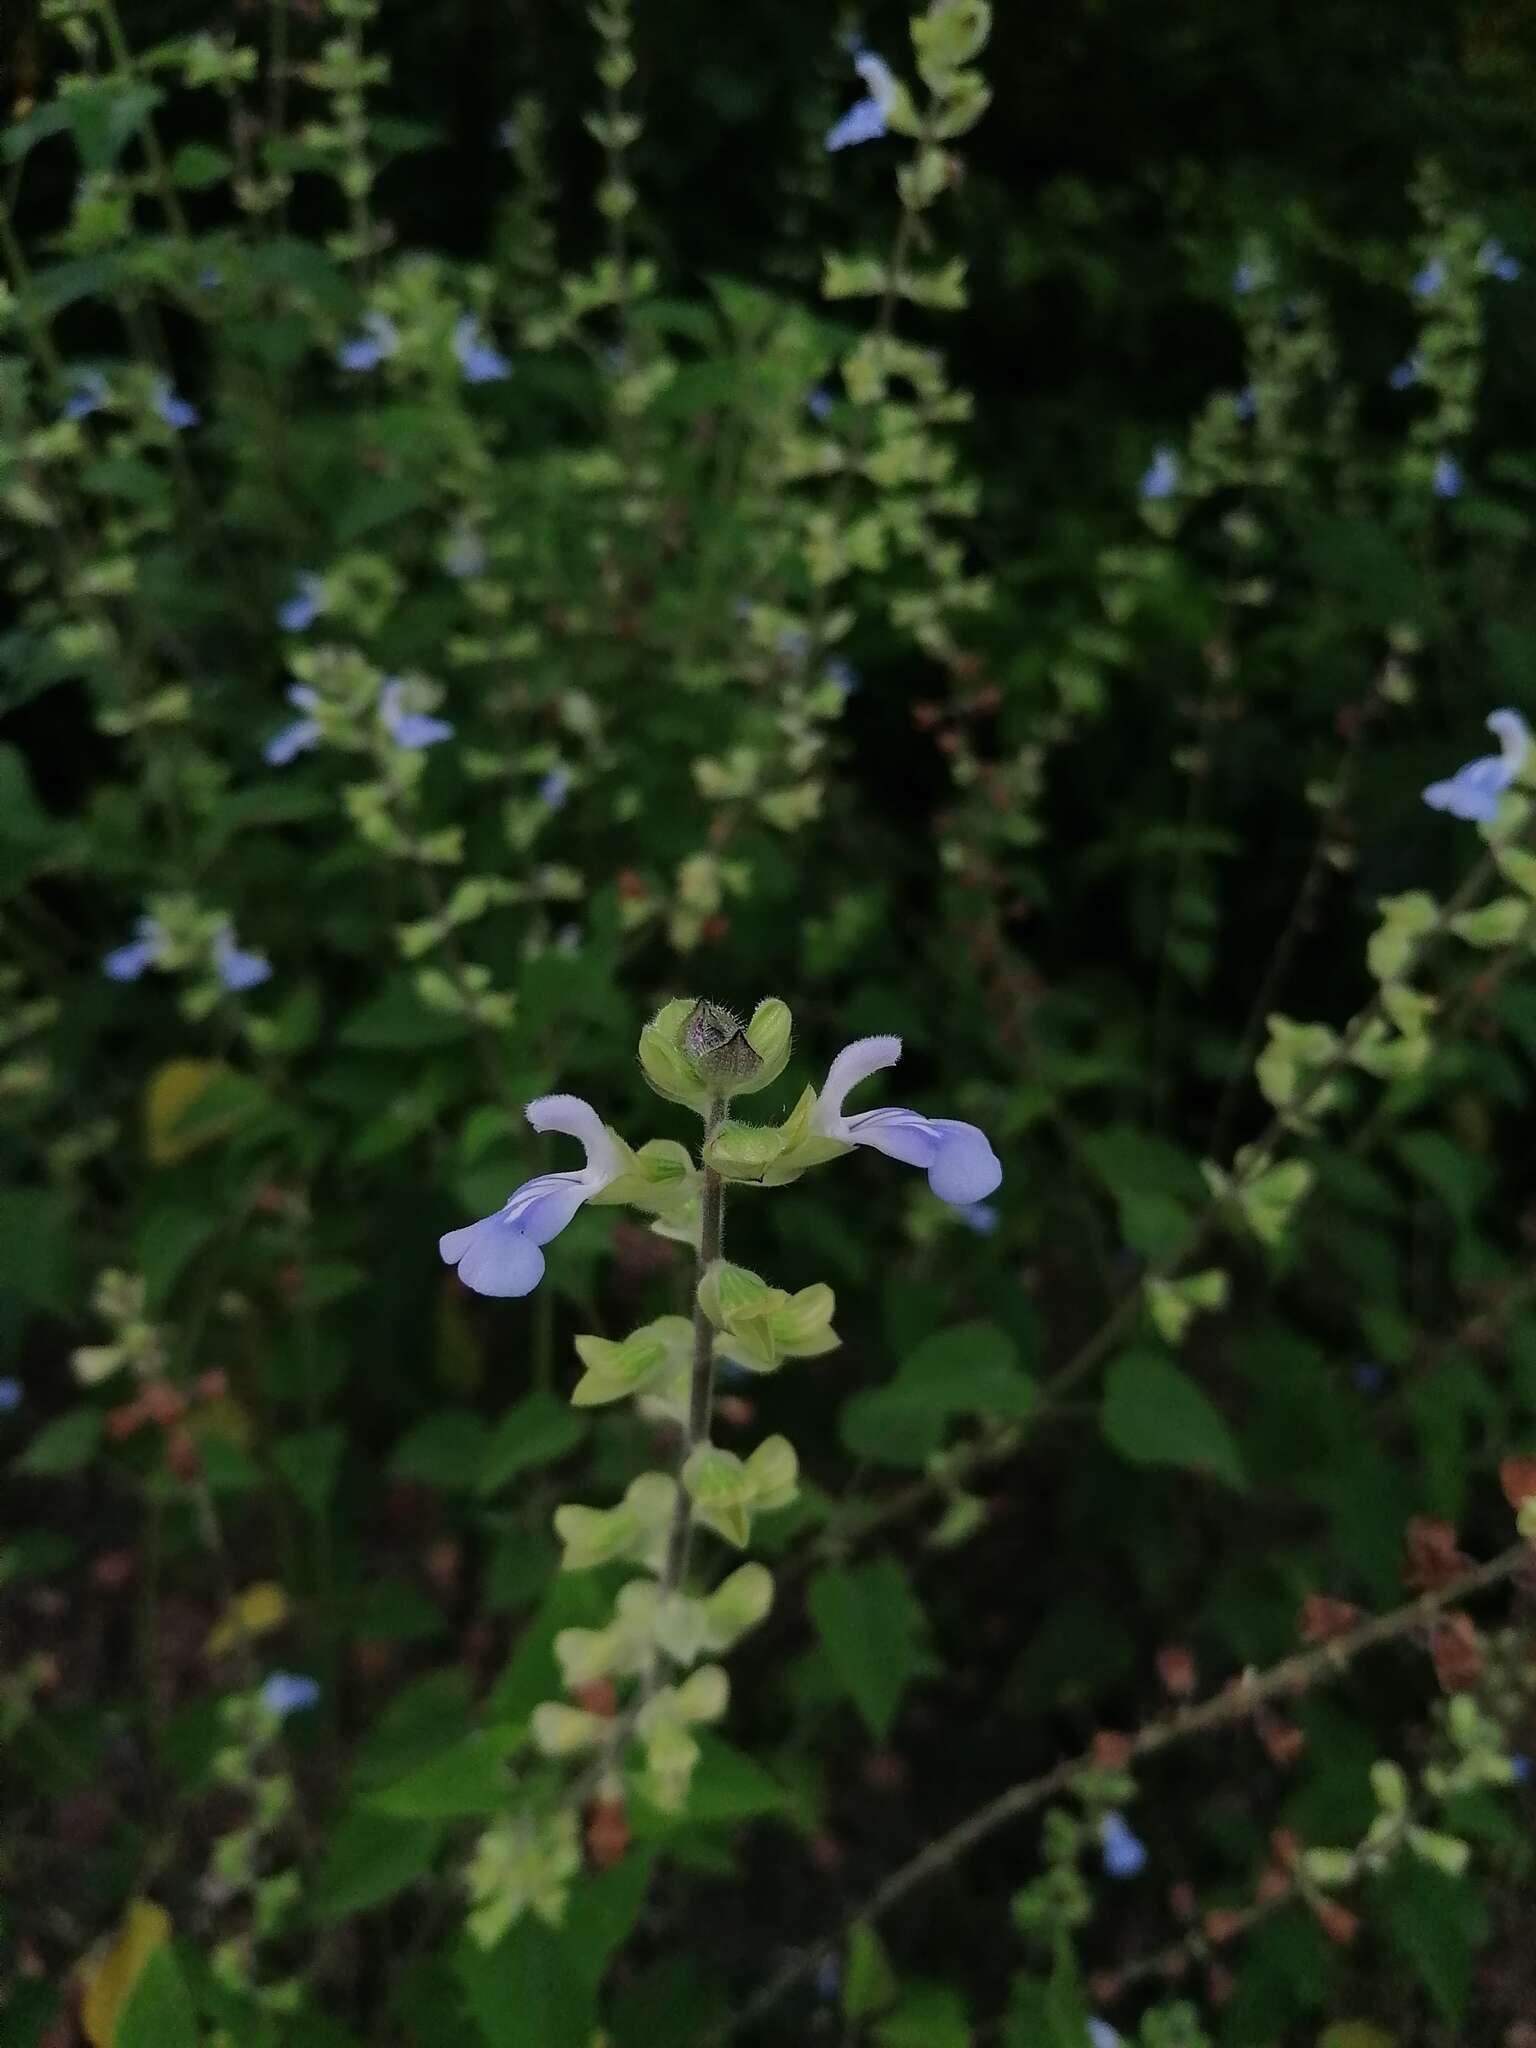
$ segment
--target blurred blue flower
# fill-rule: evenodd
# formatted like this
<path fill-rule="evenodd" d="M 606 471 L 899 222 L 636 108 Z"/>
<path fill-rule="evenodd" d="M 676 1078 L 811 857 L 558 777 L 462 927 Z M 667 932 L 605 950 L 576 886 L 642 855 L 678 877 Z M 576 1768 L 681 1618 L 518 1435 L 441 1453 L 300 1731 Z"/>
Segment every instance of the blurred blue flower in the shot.
<path fill-rule="evenodd" d="M 1253 262 L 1240 262 L 1234 271 L 1232 278 L 1232 291 L 1238 295 L 1245 295 L 1256 289 L 1262 281 L 1260 270 Z"/>
<path fill-rule="evenodd" d="M 272 971 L 270 963 L 264 956 L 238 948 L 232 927 L 227 924 L 221 928 L 214 941 L 214 965 L 220 981 L 227 992 L 240 993 L 263 983 L 270 978 Z"/>
<path fill-rule="evenodd" d="M 833 394 L 826 386 L 817 386 L 808 394 L 806 402 L 807 408 L 813 418 L 819 422 L 824 422 L 834 409 L 835 401 Z"/>
<path fill-rule="evenodd" d="M 442 1261 L 457 1268 L 460 1281 L 474 1291 L 493 1297 L 522 1297 L 532 1292 L 546 1270 L 542 1248 L 567 1226 L 583 1203 L 622 1175 L 625 1161 L 594 1107 L 573 1096 L 549 1096 L 526 1105 L 525 1117 L 535 1131 L 556 1131 L 578 1138 L 586 1153 L 585 1169 L 540 1175 L 519 1187 L 498 1212 L 439 1237 Z"/>
<path fill-rule="evenodd" d="M 580 951 L 583 936 L 581 927 L 573 922 L 561 927 L 555 935 L 554 944 L 556 950 L 567 955 Z"/>
<path fill-rule="evenodd" d="M 1496 819 L 1500 799 L 1522 769 L 1530 744 L 1530 732 L 1523 718 L 1513 710 L 1503 709 L 1490 714 L 1485 724 L 1500 740 L 1500 753 L 1467 763 L 1451 777 L 1428 785 L 1421 794 L 1429 806 L 1470 822 L 1488 823 Z"/>
<path fill-rule="evenodd" d="M 321 1695 L 319 1683 L 310 1676 L 279 1671 L 271 1674 L 264 1682 L 260 1690 L 261 1705 L 280 1721 L 294 1713 L 312 1710 L 318 1703 Z"/>
<path fill-rule="evenodd" d="M 382 312 L 371 311 L 363 317 L 361 334 L 343 343 L 337 350 L 336 361 L 341 368 L 350 372 L 368 372 L 396 353 L 399 345 L 399 334 L 394 322 Z"/>
<path fill-rule="evenodd" d="M 202 416 L 197 408 L 178 394 L 168 380 L 161 378 L 156 381 L 151 403 L 154 411 L 168 427 L 179 432 L 198 425 Z"/>
<path fill-rule="evenodd" d="M 925 1169 L 932 1192 L 950 1205 L 965 1208 L 982 1201 L 1002 1183 L 1002 1168 L 982 1130 L 961 1120 L 925 1117 L 907 1108 L 889 1107 L 844 1116 L 843 1105 L 846 1094 L 875 1071 L 897 1064 L 903 1044 L 898 1036 L 874 1036 L 851 1043 L 833 1059 L 813 1110 L 810 1128 L 814 1134 L 854 1146 L 868 1146 L 899 1162 Z"/>
<path fill-rule="evenodd" d="M 989 1236 L 997 1229 L 1000 1219 L 997 1210 L 983 1201 L 957 1207 L 955 1214 L 968 1228 L 979 1235 Z"/>
<path fill-rule="evenodd" d="M 386 678 L 380 693 L 379 716 L 390 738 L 399 747 L 409 750 L 421 750 L 452 737 L 455 729 L 450 722 L 425 714 L 407 711 L 403 703 L 406 685 L 399 677 Z"/>
<path fill-rule="evenodd" d="M 279 608 L 277 615 L 279 624 L 287 631 L 298 632 L 305 630 L 327 607 L 324 578 L 313 572 L 302 572 L 297 576 L 294 593 Z"/>
<path fill-rule="evenodd" d="M 545 775 L 539 785 L 539 797 L 551 810 L 559 810 L 565 803 L 569 794 L 570 778 L 564 770 L 555 770 Z"/>
<path fill-rule="evenodd" d="M 1433 489 L 1438 496 L 1449 499 L 1460 495 L 1463 488 L 1463 476 L 1460 466 L 1450 454 L 1442 453 L 1436 457 L 1432 474 Z"/>
<path fill-rule="evenodd" d="M 1385 1380 L 1385 1375 L 1381 1366 L 1371 1361 L 1360 1361 L 1355 1364 L 1352 1370 L 1352 1380 L 1356 1388 L 1365 1393 L 1372 1394 L 1379 1392 Z"/>
<path fill-rule="evenodd" d="M 453 351 L 467 382 L 474 384 L 503 379 L 510 375 L 511 363 L 484 337 L 478 317 L 466 313 L 456 322 L 453 334 Z"/>
<path fill-rule="evenodd" d="M 1433 297 L 1440 291 L 1446 280 L 1446 267 L 1442 257 L 1434 256 L 1426 262 L 1413 278 L 1411 287 L 1415 295 L 1422 298 Z"/>
<path fill-rule="evenodd" d="M 1147 1850 L 1119 1811 L 1111 1811 L 1101 1819 L 1099 1830 L 1103 1867 L 1107 1875 L 1118 1880 L 1132 1879 L 1147 1865 Z"/>
<path fill-rule="evenodd" d="M 1090 2017 L 1088 2021 L 1088 2031 L 1091 2048 L 1119 2048 L 1123 2038 L 1112 2025 L 1097 2017 Z"/>
<path fill-rule="evenodd" d="M 1523 1753 L 1515 1753 L 1509 1758 L 1514 1782 L 1523 1785 L 1530 1782 L 1533 1769 L 1531 1756 Z"/>
<path fill-rule="evenodd" d="M 1180 471 L 1177 456 L 1168 447 L 1160 447 L 1155 451 L 1153 461 L 1141 479 L 1140 492 L 1143 499 L 1156 501 L 1169 498 L 1178 488 Z"/>
<path fill-rule="evenodd" d="M 263 757 L 270 766 L 284 766 L 299 753 L 312 749 L 318 744 L 321 736 L 319 723 L 311 716 L 306 715 L 284 727 L 267 741 L 263 749 Z M 307 714 L 315 709 L 318 701 L 314 690 L 302 685 L 295 685 L 287 691 L 288 702 Z"/>
<path fill-rule="evenodd" d="M 867 89 L 868 96 L 858 101 L 829 130 L 825 139 L 826 150 L 833 152 L 881 138 L 887 133 L 887 121 L 896 96 L 896 81 L 888 65 L 870 50 L 860 48 L 853 56 L 854 66 Z"/>
<path fill-rule="evenodd" d="M 197 289 L 206 293 L 210 293 L 218 289 L 222 283 L 222 274 L 215 266 L 206 265 L 197 273 L 194 282 Z"/>
<path fill-rule="evenodd" d="M 1505 282 L 1512 282 L 1519 278 L 1522 269 L 1519 261 L 1507 253 L 1498 239 L 1490 238 L 1484 242 L 1478 253 L 1477 262 L 1480 270 Z"/>
<path fill-rule="evenodd" d="M 779 652 L 795 663 L 803 661 L 809 650 L 811 636 L 807 629 L 800 627 L 788 627 L 780 633 L 777 644 Z"/>
<path fill-rule="evenodd" d="M 105 377 L 97 370 L 80 373 L 75 379 L 71 392 L 62 409 L 62 417 L 71 420 L 79 420 L 103 408 L 110 403 L 110 391 Z"/>
<path fill-rule="evenodd" d="M 845 700 L 859 689 L 861 680 L 858 670 L 843 657 L 833 657 L 826 664 L 825 677 L 839 692 Z"/>
<path fill-rule="evenodd" d="M 105 955 L 102 961 L 102 972 L 110 979 L 120 982 L 135 981 L 163 956 L 165 948 L 165 934 L 155 918 L 144 916 L 135 921 L 135 940 Z"/>
<path fill-rule="evenodd" d="M 1389 375 L 1388 381 L 1391 388 L 1400 391 L 1410 388 L 1419 381 L 1422 371 L 1422 359 L 1416 352 L 1394 367 Z"/>
<path fill-rule="evenodd" d="M 815 1974 L 814 1982 L 817 1995 L 824 2001 L 831 2001 L 837 1998 L 841 1989 L 842 1975 L 837 1959 L 834 1955 L 827 1954 L 819 1961 Z"/>
<path fill-rule="evenodd" d="M 1238 419 L 1247 422 L 1255 418 L 1256 408 L 1255 395 L 1251 386 L 1245 386 L 1234 396 L 1234 410 Z"/>
<path fill-rule="evenodd" d="M 448 573 L 459 580 L 479 576 L 487 566 L 488 555 L 484 537 L 468 524 L 460 524 L 451 535 L 444 560 Z"/>
<path fill-rule="evenodd" d="M 24 1390 L 20 1381 L 14 1378 L 0 1378 L 0 1413 L 11 1413 L 20 1407 L 24 1399 Z"/>

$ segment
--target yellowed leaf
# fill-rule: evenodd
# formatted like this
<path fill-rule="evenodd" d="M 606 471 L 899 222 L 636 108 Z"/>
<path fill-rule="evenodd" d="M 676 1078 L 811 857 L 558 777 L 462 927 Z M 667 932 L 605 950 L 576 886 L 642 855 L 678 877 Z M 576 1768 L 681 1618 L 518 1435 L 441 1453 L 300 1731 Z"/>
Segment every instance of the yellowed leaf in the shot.
<path fill-rule="evenodd" d="M 115 2048 L 118 2022 L 139 1977 L 151 1955 L 170 1940 L 171 1920 L 163 1908 L 149 1900 L 135 1899 L 129 1905 L 110 1944 L 94 1963 L 88 1963 L 83 1970 L 82 2025 L 92 2048 Z"/>
<path fill-rule="evenodd" d="M 154 1165 L 173 1165 L 233 1126 L 234 1117 L 200 1124 L 195 1130 L 181 1135 L 177 1125 L 197 1099 L 216 1081 L 225 1077 L 230 1070 L 218 1062 L 195 1059 L 173 1059 L 161 1065 L 150 1078 L 144 1096 L 145 1150 Z"/>
<path fill-rule="evenodd" d="M 257 1582 L 236 1596 L 227 1612 L 210 1633 L 206 1645 L 207 1655 L 220 1656 L 243 1641 L 268 1633 L 282 1626 L 288 1617 L 289 1608 L 287 1597 L 282 1587 L 274 1582 Z"/>

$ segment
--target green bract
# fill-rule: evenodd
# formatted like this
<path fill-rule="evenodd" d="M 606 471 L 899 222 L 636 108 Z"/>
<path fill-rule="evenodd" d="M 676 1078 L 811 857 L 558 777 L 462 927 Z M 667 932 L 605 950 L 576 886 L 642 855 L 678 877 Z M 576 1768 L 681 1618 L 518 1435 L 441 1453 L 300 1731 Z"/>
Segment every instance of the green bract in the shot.
<path fill-rule="evenodd" d="M 792 1295 L 771 1286 L 746 1269 L 718 1260 L 708 1270 L 698 1289 L 699 1305 L 715 1329 L 730 1340 L 731 1353 L 753 1370 L 772 1372 L 788 1358 L 817 1356 L 838 1347 L 839 1340 L 830 1327 L 835 1304 L 832 1289 L 819 1283 Z"/>
<path fill-rule="evenodd" d="M 730 1011 L 709 1001 L 680 998 L 666 1004 L 640 1033 L 639 1058 L 648 1083 L 662 1096 L 705 1113 L 711 1101 L 759 1091 L 777 1079 L 788 1062 L 791 1040 L 791 1016 L 787 1006 L 776 998 L 761 1002 L 744 1028 Z"/>

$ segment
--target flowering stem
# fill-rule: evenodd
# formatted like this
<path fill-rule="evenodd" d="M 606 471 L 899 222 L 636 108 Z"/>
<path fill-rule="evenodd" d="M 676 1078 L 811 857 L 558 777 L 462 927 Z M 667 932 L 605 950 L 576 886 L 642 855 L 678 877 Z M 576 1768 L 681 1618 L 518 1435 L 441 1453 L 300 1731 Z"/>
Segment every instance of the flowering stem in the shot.
<path fill-rule="evenodd" d="M 695 1287 L 694 1344 L 688 1420 L 679 1458 L 679 1485 L 661 1587 L 663 1597 L 680 1589 L 687 1571 L 693 1524 L 692 1505 L 681 1479 L 682 1467 L 695 1449 L 708 1440 L 714 1389 L 714 1330 L 699 1300 Z M 696 1279 L 700 1284 L 712 1263 L 720 1257 L 723 1238 L 723 1184 L 719 1174 L 705 1167 L 701 1203 L 701 1226 Z M 705 1145 L 724 1121 L 727 1106 L 723 1100 L 712 1099 L 706 1116 Z"/>

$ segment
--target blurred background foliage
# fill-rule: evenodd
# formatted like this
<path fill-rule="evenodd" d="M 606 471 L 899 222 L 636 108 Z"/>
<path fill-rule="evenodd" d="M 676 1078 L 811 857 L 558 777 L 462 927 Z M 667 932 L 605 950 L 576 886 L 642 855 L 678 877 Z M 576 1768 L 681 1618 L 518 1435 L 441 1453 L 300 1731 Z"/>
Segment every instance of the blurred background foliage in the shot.
<path fill-rule="evenodd" d="M 1391 1608 L 1457 1540 L 1479 1557 L 1510 1540 L 1498 1465 L 1536 1433 L 1529 1122 L 1536 1024 L 1528 935 L 1436 968 L 1443 1026 L 1425 1065 L 1381 1089 L 1355 1073 L 1335 1114 L 1298 1135 L 1316 1190 L 1272 1246 L 1222 1239 L 1226 1302 L 1170 1333 L 1137 1290 L 1206 1209 L 1201 1170 L 1270 1123 L 1251 1073 L 1265 1009 L 1340 1027 L 1372 997 L 1364 955 L 1382 897 L 1452 890 L 1479 848 L 1419 793 L 1478 747 L 1489 708 L 1536 707 L 1529 217 L 1536 167 L 1536 8 L 1063 4 L 1002 9 L 985 62 L 994 100 L 943 203 L 943 248 L 967 265 L 963 312 L 900 311 L 975 412 L 937 425 L 979 494 L 954 563 L 893 551 L 834 587 L 859 685 L 844 702 L 786 646 L 828 651 L 794 494 L 753 490 L 861 323 L 818 297 L 824 251 L 890 243 L 890 158 L 821 148 L 852 88 L 839 28 L 903 51 L 901 11 L 649 0 L 637 9 L 633 248 L 659 268 L 622 344 L 599 317 L 523 346 L 559 283 L 603 260 L 590 25 L 575 7 L 385 2 L 368 40 L 391 60 L 371 107 L 386 162 L 372 197 L 398 248 L 442 259 L 412 278 L 321 253 L 340 216 L 326 179 L 299 174 L 280 237 L 235 245 L 224 185 L 186 182 L 182 237 L 139 189 L 123 269 L 61 279 L 78 165 L 58 137 L 8 151 L 10 208 L 67 364 L 148 357 L 198 401 L 204 439 L 146 427 L 93 471 L 36 447 L 63 393 L 7 328 L 5 481 L 79 484 L 83 561 L 137 565 L 109 643 L 63 653 L 83 563 L 43 565 L 48 519 L 13 526 L 0 700 L 0 901 L 16 969 L 0 1207 L 0 1331 L 17 1387 L 6 1520 L 9 2021 L 25 2048 L 71 2042 L 72 1969 L 148 1895 L 164 1903 L 205 2021 L 244 2043 L 436 2042 L 446 2010 L 498 2047 L 529 1988 L 611 1966 L 603 2022 L 616 2048 L 695 2038 L 792 1946 L 823 1936 L 903 1858 L 1008 1782 L 1183 1698 L 1181 1651 L 1206 1689 L 1288 1653 L 1309 1594 Z M 732 1214 L 734 1253 L 789 1286 L 832 1281 L 844 1351 L 735 1400 L 735 1429 L 794 1437 L 807 1498 L 766 1543 L 783 1585 L 773 1619 L 733 1657 L 734 1703 L 698 1812 L 652 1826 L 606 1873 L 592 1954 L 525 1930 L 493 1965 L 455 1948 L 461 1832 L 502 1796 L 485 1774 L 418 1778 L 466 1727 L 507 1728 L 554 1687 L 551 1506 L 612 1495 L 661 1453 L 640 1424 L 560 1407 L 571 1336 L 687 1306 L 676 1250 L 599 1210 L 572 1225 L 531 1303 L 473 1302 L 441 1271 L 435 1236 L 559 1159 L 515 1121 L 529 1095 L 578 1090 L 631 1140 L 680 1133 L 639 1084 L 634 1033 L 661 998 L 791 1001 L 800 1038 L 783 1105 L 860 1031 L 905 1035 L 901 1098 L 985 1124 L 1008 1176 L 979 1228 L 862 1158 Z M 1372 1760 L 1436 1760 L 1447 1692 L 1472 1693 L 1517 1756 L 1532 1746 L 1529 1605 L 1489 1610 L 1474 1671 L 1393 1650 L 1276 1719 L 1149 1764 L 1133 1812 L 1146 1874 L 1105 1886 L 1091 1835 L 1003 1834 L 764 2021 L 850 2042 L 1081 2047 L 1085 2000 L 1146 2045 L 1506 2043 L 1533 2017 L 1530 1793 L 1457 1792 L 1442 1824 L 1474 1846 L 1470 1875 L 1405 1855 L 1354 1899 L 1359 1937 L 1294 1897 L 1219 1955 L 1189 1936 L 1209 1910 L 1246 1910 L 1281 1841 L 1352 1843 L 1373 1821 Z M 362 691 L 397 668 L 443 681 L 460 742 L 393 787 L 386 824 L 355 833 L 321 760 L 262 770 L 298 640 L 273 623 L 301 571 L 321 571 Z M 303 1821 L 258 1864 L 305 1880 L 253 1946 L 245 1897 L 202 1882 L 229 1827 L 216 1701 L 244 1678 L 210 1643 L 237 1585 L 281 1589 L 261 1644 L 321 1679 L 323 1712 L 293 1729 Z M 147 905 L 185 889 L 275 965 L 247 1011 L 110 986 L 98 965 Z M 106 1337 L 92 1284 L 116 1267 L 140 1276 L 182 1399 L 216 1371 L 185 1452 L 171 1427 L 127 1431 L 66 1361 Z M 332 359 L 383 285 L 427 335 L 476 303 L 514 360 L 482 402 L 434 371 L 359 401 Z M 518 890 L 464 937 L 508 1007 L 468 1018 L 455 926 L 425 941 L 449 1000 L 423 1005 L 395 932 L 444 914 L 416 828 L 467 833 L 467 870 Z M 24 4 L 0 31 L 17 118 L 48 100 L 63 53 Z M 134 48 L 218 27 L 263 43 L 268 11 L 133 0 Z M 549 207 L 537 217 L 499 130 L 526 95 L 544 109 Z M 440 555 L 464 519 L 490 543 L 497 597 L 475 615 Z M 618 345 L 678 370 L 626 423 L 602 396 Z M 102 721 L 129 666 L 151 688 L 190 683 L 189 718 Z M 539 1994 L 539 2048 L 589 2048 L 596 1994 Z M 155 109 L 168 155 L 217 131 L 191 92 Z M 217 1570 L 179 1459 L 208 1479 L 225 1531 Z M 1144 490 L 1156 449 L 1177 451 L 1175 503 Z M 775 763 L 777 816 L 731 749 Z M 1489 236 L 1525 265 L 1510 282 L 1478 271 Z M 259 1984 L 295 1977 L 303 2008 L 275 2018 Z M 233 1941 L 257 1990 L 200 1967 Z M 292 6 L 293 47 L 319 47 L 319 9 Z M 1430 366 L 1406 395 L 1389 376 L 1422 345 Z M 1257 392 L 1257 457 L 1233 407 Z M 976 1466 L 922 1478 L 957 1443 Z M 1413 291 L 1438 254 L 1451 285 Z"/>

